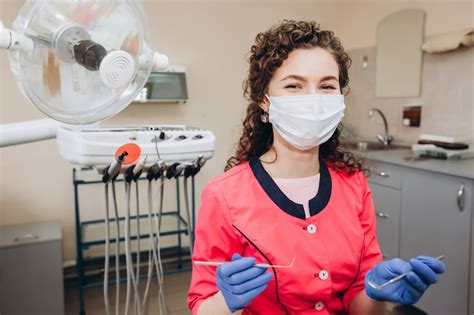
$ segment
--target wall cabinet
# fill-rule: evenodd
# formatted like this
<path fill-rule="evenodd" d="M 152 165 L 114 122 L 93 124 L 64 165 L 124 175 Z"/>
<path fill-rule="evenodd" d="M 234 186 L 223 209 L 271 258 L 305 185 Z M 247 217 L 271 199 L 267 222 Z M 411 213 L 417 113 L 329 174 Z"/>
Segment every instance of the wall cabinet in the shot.
<path fill-rule="evenodd" d="M 373 163 L 372 168 L 373 175 L 369 179 L 377 214 L 377 233 L 382 251 L 388 258 L 399 257 L 406 260 L 419 255 L 437 256 L 443 254 L 447 272 L 440 277 L 440 282 L 430 288 L 417 305 L 431 315 L 443 314 L 458 315 L 474 314 L 474 254 L 473 207 L 474 203 L 472 199 L 473 183 L 472 179 L 446 175 L 383 163 Z"/>

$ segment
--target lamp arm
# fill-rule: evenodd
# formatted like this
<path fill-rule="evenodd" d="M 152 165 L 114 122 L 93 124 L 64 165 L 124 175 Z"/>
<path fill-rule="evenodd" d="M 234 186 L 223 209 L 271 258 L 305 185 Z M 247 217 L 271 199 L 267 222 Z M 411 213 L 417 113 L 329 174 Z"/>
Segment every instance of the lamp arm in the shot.
<path fill-rule="evenodd" d="M 57 130 L 60 125 L 60 123 L 52 119 L 43 119 L 39 120 L 28 121 L 4 124 L 0 124 L 0 147 L 4 147 L 14 145 L 44 140 L 56 138 Z"/>

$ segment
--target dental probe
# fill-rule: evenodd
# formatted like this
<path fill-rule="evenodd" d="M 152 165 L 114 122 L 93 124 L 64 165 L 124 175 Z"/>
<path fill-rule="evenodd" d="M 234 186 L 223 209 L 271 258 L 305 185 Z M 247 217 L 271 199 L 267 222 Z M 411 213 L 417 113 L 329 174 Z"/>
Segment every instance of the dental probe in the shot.
<path fill-rule="evenodd" d="M 290 264 L 288 265 L 272 265 L 264 263 L 256 264 L 252 267 L 263 268 L 291 268 L 293 265 L 296 257 L 293 257 L 293 258 Z M 196 265 L 211 266 L 219 266 L 227 262 L 207 261 L 194 261 L 195 266 Z"/>
<path fill-rule="evenodd" d="M 406 272 L 407 273 L 403 273 L 387 281 L 380 285 L 378 285 L 374 283 L 369 280 L 367 281 L 368 285 L 375 289 L 379 291 L 385 287 L 386 286 L 392 284 L 401 280 L 405 277 L 406 277 L 408 273 Z M 445 256 L 443 255 L 439 255 L 441 256 L 436 257 L 436 259 L 440 260 L 444 259 Z"/>

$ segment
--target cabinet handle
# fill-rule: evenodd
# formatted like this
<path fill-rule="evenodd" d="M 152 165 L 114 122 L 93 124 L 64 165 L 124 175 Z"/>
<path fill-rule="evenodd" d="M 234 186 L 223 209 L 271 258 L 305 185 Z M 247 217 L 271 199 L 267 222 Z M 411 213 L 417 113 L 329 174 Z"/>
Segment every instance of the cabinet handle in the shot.
<path fill-rule="evenodd" d="M 39 239 L 39 237 L 38 235 L 30 234 L 25 234 L 25 235 L 14 238 L 14 242 L 18 242 L 30 240 L 35 239 Z"/>
<path fill-rule="evenodd" d="M 377 174 L 378 175 L 381 177 L 383 177 L 387 178 L 391 176 L 390 173 L 383 171 L 378 171 Z"/>
<path fill-rule="evenodd" d="M 381 218 L 390 218 L 390 215 L 382 212 L 376 212 L 376 216 L 380 217 Z"/>
<path fill-rule="evenodd" d="M 462 183 L 458 191 L 457 198 L 457 204 L 460 211 L 463 212 L 465 204 L 465 185 L 463 184 Z"/>

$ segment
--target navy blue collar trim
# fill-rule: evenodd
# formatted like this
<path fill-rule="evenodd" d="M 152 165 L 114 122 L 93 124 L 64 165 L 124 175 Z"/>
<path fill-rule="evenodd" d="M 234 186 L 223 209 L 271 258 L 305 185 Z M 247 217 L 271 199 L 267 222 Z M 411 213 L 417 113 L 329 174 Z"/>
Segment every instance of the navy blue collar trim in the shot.
<path fill-rule="evenodd" d="M 258 158 L 254 158 L 249 160 L 249 164 L 255 177 L 263 189 L 276 205 L 284 211 L 289 214 L 300 219 L 305 219 L 304 207 L 300 204 L 298 204 L 289 199 L 280 189 L 266 171 Z M 322 160 L 320 163 L 320 182 L 318 192 L 309 202 L 310 215 L 313 216 L 322 211 L 327 205 L 331 196 L 332 186 L 331 177 L 327 166 Z"/>

